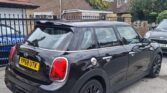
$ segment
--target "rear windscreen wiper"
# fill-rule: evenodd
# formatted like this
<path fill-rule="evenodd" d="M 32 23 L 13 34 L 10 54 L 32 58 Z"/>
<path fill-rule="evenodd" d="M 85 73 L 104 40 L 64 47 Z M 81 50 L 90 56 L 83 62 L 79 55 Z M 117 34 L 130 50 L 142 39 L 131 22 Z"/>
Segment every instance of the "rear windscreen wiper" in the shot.
<path fill-rule="evenodd" d="M 28 42 L 29 45 L 35 46 L 34 43 L 28 40 L 25 42 Z"/>
<path fill-rule="evenodd" d="M 36 39 L 32 41 L 27 40 L 27 42 L 31 45 L 36 46 L 34 47 L 39 47 L 38 42 L 41 41 L 47 37 L 44 37 L 46 36 L 42 37 L 38 39 Z"/>

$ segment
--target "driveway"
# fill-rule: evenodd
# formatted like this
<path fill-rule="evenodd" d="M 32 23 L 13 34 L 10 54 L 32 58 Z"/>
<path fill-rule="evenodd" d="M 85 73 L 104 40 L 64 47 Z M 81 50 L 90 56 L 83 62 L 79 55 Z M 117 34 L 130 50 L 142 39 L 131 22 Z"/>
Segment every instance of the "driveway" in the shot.
<path fill-rule="evenodd" d="M 163 58 L 162 69 L 159 77 L 154 79 L 151 79 L 145 78 L 128 87 L 124 89 L 117 93 L 167 93 L 167 56 Z M 4 81 L 3 83 L 4 75 L 4 68 L 0 68 L 0 93 L 11 93 L 5 86 Z"/>
<path fill-rule="evenodd" d="M 163 60 L 161 72 L 159 77 L 154 79 L 146 78 L 143 79 L 138 82 L 134 83 L 133 85 L 129 86 L 126 88 L 120 91 L 119 93 L 167 93 L 167 56 L 163 58 Z"/>

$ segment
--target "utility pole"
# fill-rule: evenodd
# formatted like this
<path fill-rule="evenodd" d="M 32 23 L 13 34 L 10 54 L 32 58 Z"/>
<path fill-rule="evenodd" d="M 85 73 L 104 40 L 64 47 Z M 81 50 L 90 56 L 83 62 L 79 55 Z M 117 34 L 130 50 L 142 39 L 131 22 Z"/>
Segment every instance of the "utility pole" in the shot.
<path fill-rule="evenodd" d="M 62 0 L 59 0 L 60 6 L 60 19 L 62 19 Z"/>

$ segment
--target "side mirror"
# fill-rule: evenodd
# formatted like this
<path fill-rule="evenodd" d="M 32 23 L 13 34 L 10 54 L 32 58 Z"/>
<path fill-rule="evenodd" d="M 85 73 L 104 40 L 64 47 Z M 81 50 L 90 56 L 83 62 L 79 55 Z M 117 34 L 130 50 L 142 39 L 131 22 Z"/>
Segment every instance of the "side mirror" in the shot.
<path fill-rule="evenodd" d="M 142 45 L 140 46 L 143 47 L 147 46 L 151 44 L 151 40 L 146 38 L 143 38 L 141 41 Z"/>
<path fill-rule="evenodd" d="M 155 25 L 153 26 L 152 27 L 151 25 L 150 30 L 152 30 L 156 29 L 157 26 Z"/>

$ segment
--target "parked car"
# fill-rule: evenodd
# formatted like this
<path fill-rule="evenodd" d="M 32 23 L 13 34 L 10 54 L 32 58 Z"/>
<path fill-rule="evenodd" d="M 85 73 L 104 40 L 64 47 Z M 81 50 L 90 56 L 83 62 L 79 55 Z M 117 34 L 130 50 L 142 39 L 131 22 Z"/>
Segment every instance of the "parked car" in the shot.
<path fill-rule="evenodd" d="M 11 47 L 15 45 L 17 43 L 15 42 L 19 42 L 23 40 L 24 40 L 24 36 L 20 34 L 20 32 L 15 30 L 15 29 L 11 27 L 6 25 L 0 24 L 0 65 L 2 65 L 7 64 L 8 60 L 8 58 Z"/>
<path fill-rule="evenodd" d="M 131 26 L 126 23 L 119 22 L 99 21 L 93 22 L 38 22 L 33 33 L 28 37 L 27 41 L 23 44 L 17 45 L 11 49 L 10 56 L 10 62 L 6 68 L 5 77 L 5 81 L 6 85 L 12 92 L 27 93 L 109 93 L 114 92 L 146 76 L 154 78 L 158 76 L 160 72 L 162 57 L 162 53 L 161 49 L 157 43 L 149 41 L 149 40 L 141 37 Z"/>
<path fill-rule="evenodd" d="M 167 19 L 164 19 L 155 29 L 150 31 L 146 33 L 145 38 L 152 39 L 150 40 L 155 41 L 159 43 L 161 48 L 162 48 L 163 53 L 167 53 Z"/>

